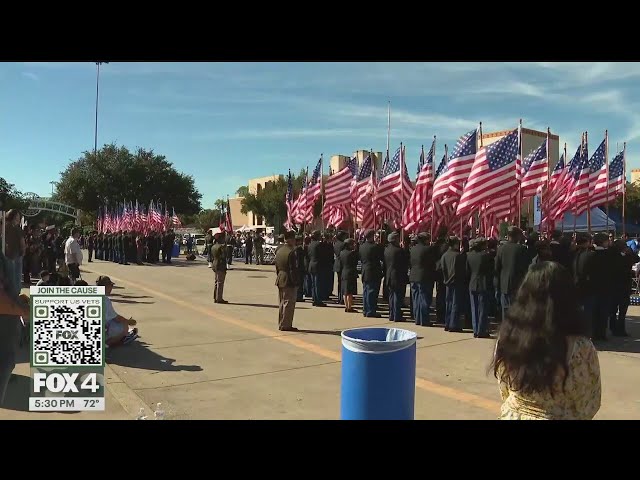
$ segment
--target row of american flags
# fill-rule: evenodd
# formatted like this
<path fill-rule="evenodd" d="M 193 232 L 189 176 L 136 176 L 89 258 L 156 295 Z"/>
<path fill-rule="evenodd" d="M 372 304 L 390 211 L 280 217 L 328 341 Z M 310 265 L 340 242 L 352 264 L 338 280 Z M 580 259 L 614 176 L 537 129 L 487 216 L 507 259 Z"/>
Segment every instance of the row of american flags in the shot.
<path fill-rule="evenodd" d="M 124 201 L 111 208 L 107 206 L 100 208 L 98 212 L 96 226 L 98 233 L 112 233 L 120 231 L 134 231 L 141 232 L 145 235 L 152 233 L 162 233 L 167 231 L 172 228 L 181 228 L 181 222 L 174 209 L 170 214 L 165 202 L 164 209 L 160 202 L 151 201 L 147 209 L 137 202 L 128 202 Z"/>
<path fill-rule="evenodd" d="M 539 195 L 542 209 L 540 227 L 552 229 L 569 212 L 576 215 L 611 202 L 625 191 L 625 148 L 608 161 L 608 133 L 590 157 L 587 133 L 583 134 L 575 155 L 569 161 L 566 150 L 550 172 L 550 131 L 537 148 L 523 158 L 522 149 L 522 123 L 492 144 L 483 146 L 482 126 L 461 135 L 451 153 L 445 145 L 440 162 L 436 161 L 436 136 L 426 154 L 423 146 L 419 159 L 415 182 L 411 181 L 406 164 L 405 147 L 401 144 L 390 159 L 389 149 L 378 172 L 371 152 L 359 166 L 356 158 L 351 158 L 342 169 L 323 180 L 323 160 L 321 156 L 311 175 L 307 174 L 300 192 L 294 193 L 292 176 L 289 170 L 285 200 L 287 211 L 286 228 L 300 227 L 313 221 L 313 206 L 323 197 L 321 216 L 324 222 L 337 228 L 355 223 L 364 229 L 373 228 L 383 223 L 412 232 L 427 228 L 437 231 L 444 227 L 451 233 L 462 234 L 464 228 L 476 226 L 486 235 L 496 236 L 502 222 L 515 222 L 520 215 L 520 207 L 525 200 Z"/>

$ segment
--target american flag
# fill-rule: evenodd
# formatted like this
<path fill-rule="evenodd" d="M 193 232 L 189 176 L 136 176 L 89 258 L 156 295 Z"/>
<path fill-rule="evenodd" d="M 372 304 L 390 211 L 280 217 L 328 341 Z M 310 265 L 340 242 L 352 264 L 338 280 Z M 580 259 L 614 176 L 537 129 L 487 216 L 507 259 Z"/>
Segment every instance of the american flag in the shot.
<path fill-rule="evenodd" d="M 313 206 L 318 199 L 321 195 L 322 171 L 322 166 L 323 162 L 321 157 L 318 162 L 312 174 L 311 178 L 308 183 L 307 200 L 307 204 L 308 210 L 312 210 Z"/>
<path fill-rule="evenodd" d="M 425 219 L 426 215 L 428 202 L 430 201 L 433 183 L 433 163 L 435 152 L 436 140 L 434 139 L 431 147 L 425 159 L 424 149 L 422 150 L 419 162 L 416 184 L 415 188 L 403 213 L 402 223 L 403 227 L 407 230 L 417 229 Z"/>
<path fill-rule="evenodd" d="M 521 198 L 523 199 L 535 196 L 542 191 L 543 186 L 547 183 L 548 171 L 547 139 L 539 147 L 528 155 L 522 162 L 521 179 Z"/>
<path fill-rule="evenodd" d="M 363 162 L 361 165 L 352 188 L 351 194 L 353 201 L 353 212 L 357 221 L 361 222 L 366 214 L 370 214 L 372 202 L 372 198 L 370 186 L 373 167 L 373 162 L 370 154 Z"/>
<path fill-rule="evenodd" d="M 307 195 L 306 193 L 307 189 L 308 171 L 303 180 L 303 184 L 300 192 L 293 204 L 292 211 L 293 221 L 297 224 L 302 224 L 306 216 L 306 203 Z"/>
<path fill-rule="evenodd" d="M 542 199 L 542 215 L 543 217 L 541 225 L 551 221 L 549 213 L 557 206 L 556 203 L 562 198 L 563 194 L 561 188 L 559 188 L 564 178 L 566 169 L 565 166 L 565 157 L 564 153 L 554 168 L 552 172 L 547 190 Z"/>
<path fill-rule="evenodd" d="M 179 218 L 175 212 L 175 210 L 176 209 L 172 208 L 172 222 L 173 226 L 177 228 L 181 228 L 182 226 L 181 222 Z"/>
<path fill-rule="evenodd" d="M 433 197 L 435 202 L 439 202 L 445 200 L 451 202 L 459 199 L 462 194 L 463 186 L 470 174 L 473 166 L 477 151 L 477 130 L 473 130 L 460 137 L 443 172 L 435 181 L 433 187 Z"/>
<path fill-rule="evenodd" d="M 516 129 L 498 141 L 480 149 L 477 155 L 463 193 L 457 207 L 457 215 L 468 213 L 478 206 L 494 197 L 500 196 L 517 186 L 517 182 L 515 173 L 517 156 L 519 156 L 519 129 Z"/>
<path fill-rule="evenodd" d="M 612 161 L 609 166 L 609 172 L 608 189 L 606 180 L 607 174 L 606 169 L 598 179 L 597 184 L 590 202 L 592 207 L 600 206 L 615 200 L 617 196 L 622 195 L 625 187 L 624 162 L 624 152 L 620 152 Z"/>
<path fill-rule="evenodd" d="M 606 139 L 601 142 L 601 143 L 592 156 L 588 163 L 589 180 L 588 186 L 586 188 L 586 194 L 582 195 L 579 202 L 576 203 L 575 209 L 578 216 L 589 208 L 593 208 L 590 196 L 593 195 L 598 188 L 598 183 L 602 174 L 602 185 L 606 191 L 607 179 L 606 152 Z"/>
<path fill-rule="evenodd" d="M 434 201 L 433 196 L 431 203 L 428 207 L 425 221 L 428 221 L 430 217 L 433 225 L 433 230 L 437 232 L 437 229 L 442 225 L 447 226 L 449 221 L 455 213 L 455 204 L 452 203 L 444 204 Z M 447 152 L 447 147 L 445 144 L 445 153 L 443 156 L 435 173 L 434 178 L 436 181 L 446 170 L 448 157 Z"/>
<path fill-rule="evenodd" d="M 294 224 L 293 215 L 293 188 L 291 172 L 289 169 L 287 185 L 287 190 L 285 198 L 285 201 L 287 213 L 287 219 L 284 225 L 288 230 L 292 229 Z"/>
<path fill-rule="evenodd" d="M 402 207 L 407 204 L 413 192 L 413 186 L 407 172 L 405 161 L 404 148 L 399 147 L 391 160 L 385 164 L 381 174 L 381 178 L 378 184 L 375 198 L 376 206 L 379 212 L 386 212 L 392 215 L 402 215 Z"/>
<path fill-rule="evenodd" d="M 357 173 L 357 158 L 354 157 L 347 161 L 345 167 L 335 174 L 330 176 L 327 181 L 325 188 L 325 207 L 341 205 L 351 203 L 351 190 L 352 184 Z"/>
<path fill-rule="evenodd" d="M 564 206 L 571 192 L 574 179 L 573 175 L 576 167 L 579 163 L 581 158 L 582 144 L 577 149 L 577 150 L 574 156 L 562 171 L 562 173 L 556 182 L 550 195 L 550 206 L 548 215 L 549 221 L 553 222 L 563 216 L 566 210 Z"/>
<path fill-rule="evenodd" d="M 574 165 L 572 172 L 570 172 L 570 178 L 567 184 L 566 196 L 563 204 L 560 208 L 561 214 L 569 210 L 575 213 L 578 207 L 588 198 L 589 190 L 589 181 L 590 177 L 588 151 L 584 139 L 583 134 L 581 146 L 578 153 L 578 160 Z"/>
<path fill-rule="evenodd" d="M 332 226 L 338 228 L 348 220 L 349 216 L 347 207 L 344 203 L 343 205 L 337 205 L 331 206 L 323 210 L 323 217 L 327 223 L 328 226 Z"/>

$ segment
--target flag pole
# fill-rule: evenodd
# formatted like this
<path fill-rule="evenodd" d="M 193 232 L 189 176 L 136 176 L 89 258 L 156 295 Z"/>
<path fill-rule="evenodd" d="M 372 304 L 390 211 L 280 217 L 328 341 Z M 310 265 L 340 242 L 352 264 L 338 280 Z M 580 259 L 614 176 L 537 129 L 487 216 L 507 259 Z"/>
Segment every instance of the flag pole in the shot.
<path fill-rule="evenodd" d="M 484 209 L 481 209 L 479 206 L 478 213 L 478 229 L 480 230 L 484 230 L 484 228 L 482 224 L 484 223 L 485 217 Z M 480 148 L 484 147 L 483 146 L 483 139 L 482 122 L 479 122 L 479 132 Z M 487 233 L 483 231 L 482 233 L 484 234 Z M 486 207 L 486 203 L 485 201 L 485 205 Z"/>
<path fill-rule="evenodd" d="M 588 233 L 591 234 L 591 209 L 590 196 L 590 192 L 587 192 L 587 217 L 588 229 Z M 584 147 L 588 147 L 588 132 L 585 132 L 584 141 Z M 588 187 L 591 187 L 590 183 Z"/>
<path fill-rule="evenodd" d="M 608 157 L 609 159 L 608 150 L 608 130 L 605 130 L 605 154 L 606 176 L 606 214 L 607 218 L 606 221 L 606 227 L 607 235 L 609 232 L 609 166 Z"/>
<path fill-rule="evenodd" d="M 568 171 L 568 167 L 567 150 L 567 144 L 565 141 L 564 146 L 564 151 L 565 167 L 566 171 Z M 562 219 L 561 230 L 563 234 L 564 232 L 564 215 L 562 215 L 561 221 Z"/>
<path fill-rule="evenodd" d="M 321 221 L 321 228 L 323 235 L 325 230 L 324 217 L 324 203 L 325 201 L 323 172 L 324 168 L 323 157 L 323 153 L 321 153 L 320 162 L 321 160 L 320 180 L 321 202 L 321 215 L 320 213 Z"/>
<path fill-rule="evenodd" d="M 400 146 L 400 179 L 401 207 L 400 218 L 401 238 L 401 242 L 404 243 L 404 228 L 402 225 L 402 217 L 404 214 L 405 209 L 404 190 L 404 178 L 406 166 L 405 163 L 405 158 L 403 144 L 401 141 Z"/>
<path fill-rule="evenodd" d="M 518 216 L 516 225 L 519 229 L 521 226 L 521 209 L 522 205 L 521 190 L 521 178 L 522 170 L 515 172 L 518 179 L 517 200 L 517 214 Z M 519 121 L 519 133 L 518 131 L 519 144 L 520 166 L 522 166 L 523 158 L 522 135 L 522 118 Z"/>
<path fill-rule="evenodd" d="M 377 171 L 374 159 L 373 148 L 370 149 L 371 163 L 371 172 L 370 176 L 371 190 L 370 194 L 371 196 L 371 205 L 373 216 L 373 225 L 374 225 L 373 229 L 375 230 L 377 223 L 376 209 L 374 202 L 375 194 L 373 181 Z M 364 222 L 364 213 L 363 215 L 363 224 Z"/>
<path fill-rule="evenodd" d="M 550 126 L 547 129 L 546 151 L 547 157 L 547 186 L 546 190 L 547 194 L 543 197 L 544 193 L 544 190 L 541 191 L 540 198 L 540 226 L 539 231 L 541 235 L 542 231 L 542 220 L 544 216 L 544 198 L 549 195 L 550 181 L 551 176 L 550 145 Z M 548 217 L 547 220 L 547 237 L 550 238 L 549 224 Z"/>
<path fill-rule="evenodd" d="M 434 233 L 434 220 L 435 216 L 434 213 L 433 190 L 433 186 L 435 182 L 435 176 L 436 170 L 439 165 L 435 163 L 437 160 L 435 143 L 436 141 L 436 137 L 434 134 L 434 152 L 432 160 L 432 168 L 431 191 L 431 201 L 430 199 L 431 206 L 431 210 L 430 233 L 430 242 L 435 244 L 433 235 Z M 446 145 L 445 150 L 446 152 Z"/>
<path fill-rule="evenodd" d="M 626 141 L 623 144 L 623 190 L 622 213 L 622 231 L 623 239 L 625 238 L 626 234 L 625 208 L 626 202 Z"/>

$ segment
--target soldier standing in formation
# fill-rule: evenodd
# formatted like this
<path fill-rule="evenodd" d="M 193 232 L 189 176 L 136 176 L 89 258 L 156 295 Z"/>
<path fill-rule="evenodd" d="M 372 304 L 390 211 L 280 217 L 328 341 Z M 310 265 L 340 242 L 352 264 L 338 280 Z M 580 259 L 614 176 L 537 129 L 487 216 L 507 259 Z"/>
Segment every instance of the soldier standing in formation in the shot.
<path fill-rule="evenodd" d="M 227 268 L 227 259 L 226 261 L 227 250 L 225 242 L 224 234 L 218 233 L 214 237 L 215 243 L 211 249 L 212 268 L 214 275 L 214 303 L 225 304 L 228 303 L 223 297 Z"/>
<path fill-rule="evenodd" d="M 322 256 L 321 241 L 320 243 L 321 236 L 320 232 L 316 230 L 311 233 L 311 241 L 309 245 L 309 270 L 312 280 L 312 292 L 313 306 L 320 307 L 327 307 L 322 298 L 323 290 L 323 286 L 321 282 L 322 276 L 322 267 L 320 266 L 322 259 L 321 254 Z"/>
<path fill-rule="evenodd" d="M 431 326 L 430 316 L 430 309 L 433 297 L 433 292 L 436 270 L 436 247 L 428 245 L 430 238 L 428 234 L 424 233 L 420 233 L 417 237 L 415 246 L 410 249 L 410 277 L 412 305 L 413 315 L 416 325 Z"/>
<path fill-rule="evenodd" d="M 289 231 L 284 235 L 285 243 L 276 254 L 275 262 L 276 274 L 276 283 L 279 293 L 279 319 L 278 326 L 280 331 L 297 331 L 298 329 L 292 326 L 294 316 L 297 293 L 300 283 L 299 270 L 295 245 L 295 232 Z"/>
<path fill-rule="evenodd" d="M 490 338 L 489 332 L 488 311 L 488 285 L 492 280 L 492 271 L 491 258 L 486 250 L 487 246 L 487 241 L 483 238 L 476 238 L 470 242 L 470 251 L 466 258 L 469 283 L 469 294 L 474 338 Z"/>
<path fill-rule="evenodd" d="M 341 305 L 345 304 L 342 285 L 342 277 L 340 257 L 342 251 L 344 247 L 345 233 L 340 231 L 336 235 L 336 239 L 333 245 L 333 249 L 335 257 L 333 268 L 334 271 L 337 275 L 337 296 L 338 298 L 336 303 Z"/>
<path fill-rule="evenodd" d="M 409 257 L 408 252 L 400 247 L 399 237 L 399 233 L 393 232 L 388 237 L 389 243 L 384 252 L 384 262 L 386 267 L 385 278 L 385 283 L 388 289 L 389 294 L 388 298 L 389 304 L 389 320 L 396 322 L 403 321 L 402 309 L 406 292 L 406 288 L 408 283 Z"/>
<path fill-rule="evenodd" d="M 379 318 L 382 316 L 377 312 L 381 281 L 384 276 L 382 265 L 384 253 L 381 245 L 375 242 L 375 231 L 370 230 L 365 233 L 365 242 L 359 247 L 359 254 L 362 265 L 363 301 L 363 316 L 373 318 Z"/>

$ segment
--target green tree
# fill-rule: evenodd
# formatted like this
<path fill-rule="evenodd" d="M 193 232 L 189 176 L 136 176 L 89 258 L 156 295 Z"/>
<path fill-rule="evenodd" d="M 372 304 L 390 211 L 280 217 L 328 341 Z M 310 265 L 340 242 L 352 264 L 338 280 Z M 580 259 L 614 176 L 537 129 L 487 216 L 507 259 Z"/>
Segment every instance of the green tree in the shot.
<path fill-rule="evenodd" d="M 28 206 L 28 201 L 21 192 L 16 189 L 14 185 L 7 182 L 4 178 L 0 177 L 0 210 L 9 211 L 7 210 L 14 209 L 25 210 Z"/>
<path fill-rule="evenodd" d="M 220 223 L 220 211 L 211 209 L 205 209 L 200 212 L 196 217 L 197 227 L 204 232 L 205 232 L 210 228 L 218 227 Z"/>
<path fill-rule="evenodd" d="M 215 209 L 222 211 L 226 209 L 227 204 L 227 200 L 225 199 L 217 199 L 214 203 Z"/>
<path fill-rule="evenodd" d="M 626 183 L 625 198 L 625 217 L 626 223 L 640 223 L 640 183 L 630 183 Z M 621 212 L 622 208 L 622 196 L 619 196 L 613 204 L 617 210 Z"/>
<path fill-rule="evenodd" d="M 237 188 L 236 195 L 239 197 L 245 197 L 249 194 L 249 190 L 248 186 L 244 186 L 244 185 Z"/>
<path fill-rule="evenodd" d="M 281 176 L 274 182 L 269 182 L 256 194 L 249 193 L 242 199 L 242 213 L 246 214 L 250 211 L 257 215 L 264 217 L 266 225 L 273 226 L 279 231 L 287 219 L 286 205 L 284 201 L 287 191 L 287 180 L 286 176 Z M 306 175 L 306 169 L 303 169 L 293 180 L 294 198 L 301 191 L 304 179 Z M 320 208 L 320 200 L 314 207 L 314 214 L 318 216 Z"/>
<path fill-rule="evenodd" d="M 192 214 L 201 211 L 201 195 L 196 188 L 193 177 L 179 172 L 173 166 L 164 156 L 156 154 L 151 150 L 140 148 L 131 153 L 125 146 L 105 145 L 95 156 L 92 152 L 86 152 L 77 160 L 72 162 L 62 174 L 57 186 L 57 196 L 61 201 L 87 212 L 95 212 L 104 205 L 114 205 L 123 201 L 137 201 L 143 205 L 148 205 L 152 199 L 166 203 L 169 208 L 174 207 L 177 213 Z"/>

